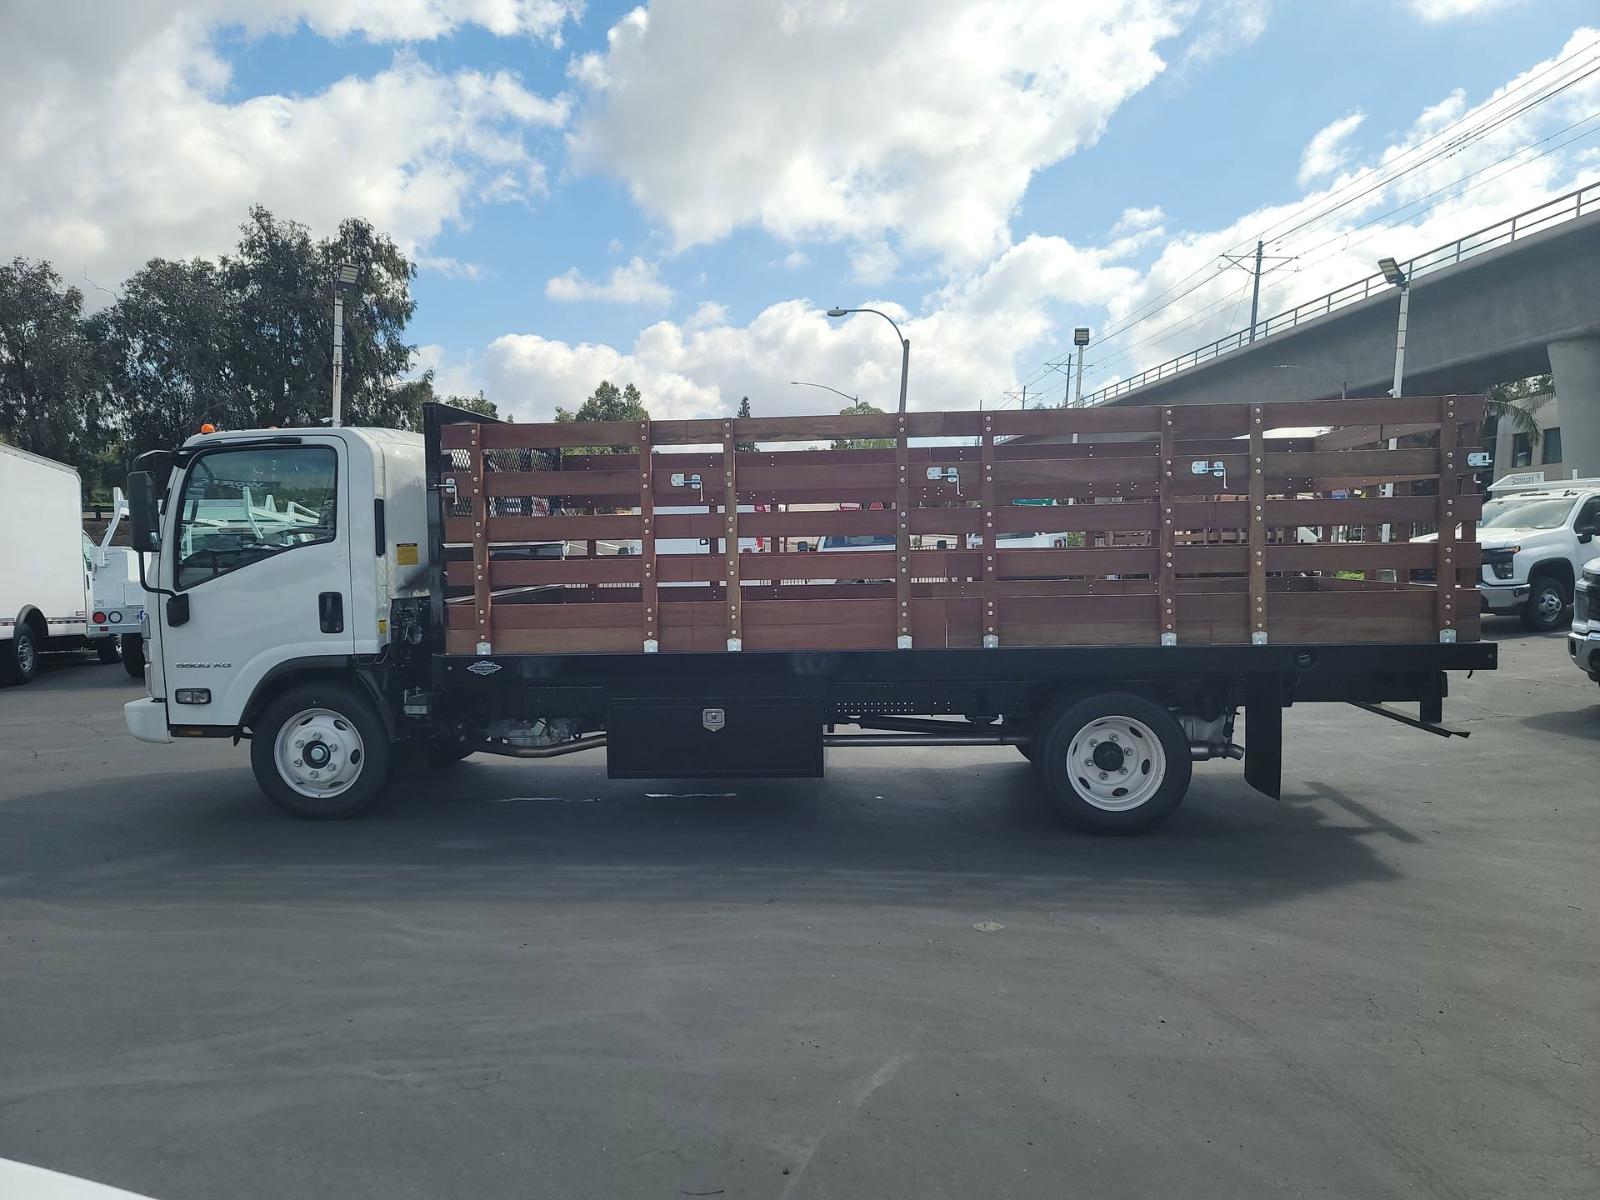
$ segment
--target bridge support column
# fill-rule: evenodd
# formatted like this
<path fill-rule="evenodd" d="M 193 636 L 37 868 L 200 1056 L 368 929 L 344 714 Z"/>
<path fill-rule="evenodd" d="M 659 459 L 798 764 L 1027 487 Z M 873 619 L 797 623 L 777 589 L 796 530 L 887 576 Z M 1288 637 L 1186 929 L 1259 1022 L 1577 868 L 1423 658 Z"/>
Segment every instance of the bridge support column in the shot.
<path fill-rule="evenodd" d="M 1559 403 L 1562 449 L 1561 476 L 1570 477 L 1575 471 L 1581 478 L 1600 476 L 1600 336 L 1589 336 L 1550 343 L 1548 349 L 1556 396 Z"/>

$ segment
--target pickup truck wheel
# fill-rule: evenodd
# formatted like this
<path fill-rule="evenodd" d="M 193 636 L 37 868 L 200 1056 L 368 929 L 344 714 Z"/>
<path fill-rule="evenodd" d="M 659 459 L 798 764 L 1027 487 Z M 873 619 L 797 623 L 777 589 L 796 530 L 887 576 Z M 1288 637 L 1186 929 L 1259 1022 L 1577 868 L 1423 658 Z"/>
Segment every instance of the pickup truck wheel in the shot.
<path fill-rule="evenodd" d="M 26 623 L 14 626 L 12 639 L 0 643 L 0 683 L 18 685 L 30 682 L 38 672 L 38 642 L 32 627 Z"/>
<path fill-rule="evenodd" d="M 121 652 L 117 635 L 114 635 L 95 640 L 95 648 L 98 662 L 103 665 L 109 665 L 121 661 Z"/>
<path fill-rule="evenodd" d="M 391 750 L 383 724 L 365 696 L 349 685 L 313 683 L 293 687 L 271 702 L 252 730 L 251 761 L 258 782 L 271 802 L 295 816 L 308 819 L 343 819 L 360 813 L 376 801 L 385 785 L 391 761 Z"/>
<path fill-rule="evenodd" d="M 1035 765 L 1052 806 L 1066 821 L 1088 832 L 1113 835 L 1143 834 L 1163 822 L 1183 800 L 1193 772 L 1188 742 L 1181 725 L 1164 707 L 1132 693 L 1105 693 L 1069 702 L 1040 724 L 1033 744 Z"/>
<path fill-rule="evenodd" d="M 145 663 L 142 636 L 138 634 L 126 634 L 122 636 L 121 655 L 125 671 L 131 678 L 142 679 Z"/>
<path fill-rule="evenodd" d="M 1552 574 L 1535 578 L 1532 584 L 1529 597 L 1522 611 L 1522 620 L 1527 627 L 1536 631 L 1547 632 L 1560 628 L 1570 620 L 1568 609 L 1570 600 L 1561 580 Z"/>

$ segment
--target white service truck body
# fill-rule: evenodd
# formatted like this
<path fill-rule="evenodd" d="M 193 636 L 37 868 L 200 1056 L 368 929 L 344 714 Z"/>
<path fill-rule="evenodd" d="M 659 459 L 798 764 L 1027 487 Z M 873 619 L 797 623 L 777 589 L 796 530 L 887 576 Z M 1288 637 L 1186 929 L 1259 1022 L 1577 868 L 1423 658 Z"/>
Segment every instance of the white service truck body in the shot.
<path fill-rule="evenodd" d="M 36 672 L 38 652 L 86 634 L 88 581 L 80 479 L 75 468 L 0 444 L 0 512 L 14 515 L 0 524 L 0 594 L 0 682 L 25 683 Z"/>

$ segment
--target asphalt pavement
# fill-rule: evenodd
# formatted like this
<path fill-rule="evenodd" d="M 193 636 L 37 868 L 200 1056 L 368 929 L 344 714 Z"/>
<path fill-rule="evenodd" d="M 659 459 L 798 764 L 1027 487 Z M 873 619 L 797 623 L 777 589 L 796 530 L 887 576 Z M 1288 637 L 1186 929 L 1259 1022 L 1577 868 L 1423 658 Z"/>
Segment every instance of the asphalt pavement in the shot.
<path fill-rule="evenodd" d="M 119 706 L 139 689 L 119 668 L 59 661 L 31 687 L 0 691 L 0 1155 L 169 1200 L 444 1197 L 513 1198 L 1247 1197 L 1592 1197 L 1600 1193 L 1600 787 L 1600 689 L 1570 669 L 1561 640 L 1490 619 L 1503 670 L 1457 681 L 1445 717 L 1474 736 L 1446 741 L 1343 706 L 1298 706 L 1286 716 L 1285 800 L 1275 803 L 1246 789 L 1237 763 L 1199 764 L 1189 800 L 1162 832 L 1142 839 L 1096 840 L 1060 828 L 1039 808 L 1029 767 L 1010 748 L 835 753 L 827 781 L 609 782 L 598 753 L 536 764 L 486 758 L 399 781 L 385 810 L 354 823 L 300 824 L 269 808 L 250 779 L 245 748 L 217 742 L 143 746 L 124 734 Z"/>

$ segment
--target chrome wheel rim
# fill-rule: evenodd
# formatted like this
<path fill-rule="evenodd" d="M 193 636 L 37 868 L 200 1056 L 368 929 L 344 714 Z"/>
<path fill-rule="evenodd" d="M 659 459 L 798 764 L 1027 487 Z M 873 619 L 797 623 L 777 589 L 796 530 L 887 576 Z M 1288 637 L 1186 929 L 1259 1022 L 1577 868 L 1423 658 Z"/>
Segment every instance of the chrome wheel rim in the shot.
<path fill-rule="evenodd" d="M 1107 812 L 1129 811 L 1149 801 L 1163 785 L 1167 767 L 1167 753 L 1153 730 L 1140 720 L 1122 715 L 1110 715 L 1088 722 L 1074 735 L 1067 753 L 1066 771 L 1074 793 L 1090 805 Z"/>
<path fill-rule="evenodd" d="M 18 634 L 15 639 L 14 649 L 19 669 L 23 675 L 29 675 L 34 671 L 36 664 L 36 653 L 32 637 L 26 634 Z"/>
<path fill-rule="evenodd" d="M 334 798 L 348 791 L 359 779 L 365 764 L 364 744 L 353 723 L 341 713 L 324 708 L 311 708 L 298 712 L 281 726 L 275 740 L 274 755 L 279 775 L 289 787 L 302 796 L 315 799 Z"/>
<path fill-rule="evenodd" d="M 1564 605 L 1562 597 L 1558 589 L 1551 587 L 1547 587 L 1540 592 L 1538 603 L 1538 613 L 1545 622 L 1549 623 L 1557 620 Z"/>

